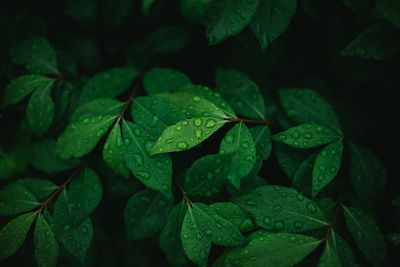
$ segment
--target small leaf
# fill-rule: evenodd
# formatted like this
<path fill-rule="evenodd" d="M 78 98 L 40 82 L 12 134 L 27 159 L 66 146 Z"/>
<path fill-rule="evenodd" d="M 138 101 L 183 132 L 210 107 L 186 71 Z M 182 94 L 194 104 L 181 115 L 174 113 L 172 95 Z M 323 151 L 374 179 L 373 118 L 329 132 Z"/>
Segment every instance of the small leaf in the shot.
<path fill-rule="evenodd" d="M 217 214 L 234 225 L 236 227 L 242 232 L 252 230 L 256 227 L 255 226 L 252 221 L 250 217 L 249 217 L 241 210 L 239 206 L 231 202 L 221 202 L 217 203 L 214 203 L 209 206 L 214 209 Z"/>
<path fill-rule="evenodd" d="M 37 263 L 39 267 L 51 267 L 56 266 L 57 261 L 59 252 L 58 242 L 55 239 L 53 231 L 47 221 L 41 213 L 39 213 L 37 218 L 36 223 L 34 234 L 35 250 L 35 256 Z"/>
<path fill-rule="evenodd" d="M 183 202 L 179 202 L 172 210 L 168 217 L 165 225 L 160 234 L 160 247 L 166 256 L 168 261 L 174 266 L 181 266 L 186 264 L 188 260 L 183 249 L 180 235 L 184 218 L 187 211 L 187 205 Z"/>
<path fill-rule="evenodd" d="M 165 198 L 165 196 L 158 192 L 147 189 L 137 193 L 131 197 L 128 201 L 124 211 L 124 218 L 127 235 L 129 240 L 141 239 L 154 236 L 156 234 L 162 229 L 166 221 L 172 205 L 171 201 Z"/>
<path fill-rule="evenodd" d="M 385 241 L 383 236 L 376 222 L 373 217 L 357 208 L 351 207 L 348 208 L 343 206 L 346 224 L 350 232 L 355 240 L 357 245 L 367 259 L 375 266 L 384 266 L 386 256 Z"/>
<path fill-rule="evenodd" d="M 342 155 L 343 151 L 343 143 L 342 139 L 341 139 L 328 145 L 321 150 L 318 154 L 316 158 L 312 174 L 313 183 L 312 190 L 312 196 L 314 197 L 327 185 L 334 179 L 338 172 L 341 164 Z"/>
<path fill-rule="evenodd" d="M 239 245 L 243 242 L 243 238 L 239 230 L 235 226 L 218 215 L 213 209 L 206 205 L 201 203 L 193 203 L 188 208 L 182 226 L 181 236 L 183 249 L 190 260 L 195 263 L 201 266 L 207 266 L 207 260 L 210 249 L 211 242 L 223 246 L 234 246 Z"/>
<path fill-rule="evenodd" d="M 278 164 L 289 179 L 293 180 L 297 170 L 301 163 L 306 159 L 309 154 L 309 152 L 305 150 L 301 149 L 296 149 L 284 144 L 280 143 L 275 143 L 275 155 L 278 161 Z"/>
<path fill-rule="evenodd" d="M 294 88 L 292 89 L 285 89 L 279 91 L 281 103 L 285 111 L 287 116 L 294 122 L 298 124 L 307 123 L 311 122 L 334 130 L 340 133 L 341 132 L 339 123 L 335 113 L 329 103 L 321 97 L 318 93 L 314 91 L 309 89 L 299 88 Z"/>
<path fill-rule="evenodd" d="M 16 78 L 9 83 L 6 90 L 4 98 L 3 105 L 8 105 L 17 103 L 21 101 L 32 92 L 37 89 L 41 89 L 42 90 L 46 88 L 51 88 L 55 82 L 55 80 L 41 75 L 25 75 Z"/>
<path fill-rule="evenodd" d="M 21 186 L 25 188 L 34 196 L 38 199 L 43 199 L 51 195 L 58 187 L 54 182 L 47 180 L 41 179 L 28 178 L 24 179 L 19 179 L 14 182 L 16 184 Z"/>
<path fill-rule="evenodd" d="M 383 194 L 385 186 L 386 178 L 385 170 L 383 165 L 381 161 L 371 151 L 364 147 L 356 144 L 350 143 L 350 164 L 349 168 L 350 176 L 354 191 L 355 191 L 362 200 L 366 203 L 373 203 L 380 200 Z"/>
<path fill-rule="evenodd" d="M 264 100 L 261 94 L 257 85 L 249 79 L 249 77 L 241 72 L 233 71 L 218 70 L 216 75 L 217 91 L 232 107 L 238 114 L 251 118 L 256 119 L 265 119 L 265 105 Z"/>
<path fill-rule="evenodd" d="M 231 172 L 228 176 L 228 180 L 237 188 L 240 188 L 240 180 L 249 174 L 255 165 L 256 159 L 256 149 L 253 137 L 250 131 L 244 123 L 241 122 L 237 124 L 227 132 L 220 145 L 220 153 L 234 153 L 234 159 L 230 163 Z"/>
<path fill-rule="evenodd" d="M 119 122 L 117 122 L 112 129 L 104 145 L 103 152 L 103 158 L 107 165 L 117 173 L 127 178 L 129 174 L 129 170 L 126 165 L 125 160 L 125 153 L 124 155 L 125 149 L 124 144 L 121 132 L 121 128 Z"/>
<path fill-rule="evenodd" d="M 36 89 L 30 98 L 27 109 L 27 119 L 33 130 L 36 134 L 41 135 L 45 133 L 48 129 L 53 121 L 55 112 L 55 106 L 50 94 L 50 87 L 44 88 Z"/>
<path fill-rule="evenodd" d="M 305 123 L 274 135 L 273 140 L 286 144 L 292 147 L 299 148 L 310 148 L 319 146 L 327 144 L 340 138 L 340 136 L 335 132 L 327 128 L 318 125 L 314 123 Z"/>
<path fill-rule="evenodd" d="M 125 150 L 125 160 L 128 167 L 135 176 L 138 179 L 148 187 L 155 190 L 162 192 L 167 198 L 171 198 L 172 168 L 172 164 L 169 155 L 159 155 L 150 157 L 149 152 L 148 151 L 153 144 L 148 134 L 139 126 L 130 122 L 123 120 L 123 135 Z"/>
<path fill-rule="evenodd" d="M 15 183 L 11 183 L 0 190 L 0 215 L 3 216 L 15 215 L 24 212 L 29 211 L 39 206 L 39 204 L 35 196 L 24 187 Z"/>
<path fill-rule="evenodd" d="M 317 248 L 321 241 L 311 237 L 297 234 L 285 233 L 270 233 L 263 231 L 258 231 L 253 235 L 248 244 L 242 248 L 236 248 L 228 252 L 225 260 L 226 266 L 244 266 L 261 267 L 270 266 L 289 267 L 295 265 Z"/>
<path fill-rule="evenodd" d="M 194 147 L 204 141 L 224 125 L 227 121 L 223 119 L 210 117 L 199 117 L 181 121 L 165 129 L 154 145 L 150 151 L 151 155 L 159 154 L 163 153 L 176 152 L 187 150 Z"/>
<path fill-rule="evenodd" d="M 232 36 L 239 34 L 249 23 L 257 7 L 258 0 L 245 1 L 239 0 L 220 0 L 216 1 L 211 1 L 207 10 L 206 20 L 205 23 L 207 28 L 206 33 L 210 45 L 216 44 Z"/>
<path fill-rule="evenodd" d="M 96 99 L 103 98 L 112 98 L 117 96 L 127 90 L 133 85 L 134 79 L 138 76 L 139 72 L 135 69 L 131 68 L 113 68 L 100 73 L 96 75 L 87 81 L 80 96 L 80 104 L 85 103 Z"/>
<path fill-rule="evenodd" d="M 268 0 L 259 0 L 258 6 L 250 24 L 253 32 L 258 37 L 262 50 L 266 49 L 269 44 L 273 41 L 287 29 L 293 16 L 294 16 L 296 12 L 297 0 L 286 0 L 282 1 Z"/>
<path fill-rule="evenodd" d="M 376 3 L 379 14 L 387 21 L 391 23 L 395 26 L 400 29 L 400 5 L 398 1 L 396 0 L 377 0 Z"/>
<path fill-rule="evenodd" d="M 266 126 L 253 126 L 249 128 L 253 136 L 254 142 L 256 146 L 257 155 L 263 160 L 264 160 L 268 159 L 270 155 L 272 150 L 271 133 L 268 127 Z"/>
<path fill-rule="evenodd" d="M 17 250 L 21 247 L 25 240 L 27 234 L 31 226 L 31 225 L 37 214 L 37 212 L 31 212 L 19 216 L 13 219 L 6 224 L 0 231 L 0 261 L 16 253 Z"/>
<path fill-rule="evenodd" d="M 295 190 L 290 188 L 279 186 L 263 186 L 257 188 L 249 193 L 239 197 L 234 200 L 242 209 L 252 215 L 257 225 L 267 230 L 290 232 L 303 232 L 323 227 L 327 225 L 324 215 L 315 203 L 302 195 Z"/>
<path fill-rule="evenodd" d="M 144 88 L 148 94 L 153 95 L 151 94 L 156 94 L 170 92 L 177 92 L 182 86 L 190 83 L 190 79 L 184 74 L 178 71 L 172 69 L 168 69 L 154 68 L 144 76 L 143 81 Z"/>

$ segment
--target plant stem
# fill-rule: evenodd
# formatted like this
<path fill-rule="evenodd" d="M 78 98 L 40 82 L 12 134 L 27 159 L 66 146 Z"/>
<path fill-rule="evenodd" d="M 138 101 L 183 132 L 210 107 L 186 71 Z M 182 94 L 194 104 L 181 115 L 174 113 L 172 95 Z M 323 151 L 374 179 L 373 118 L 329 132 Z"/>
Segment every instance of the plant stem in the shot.
<path fill-rule="evenodd" d="M 124 102 L 124 106 L 122 110 L 118 116 L 116 123 L 117 123 L 123 118 L 126 111 L 130 105 L 134 97 L 138 90 L 140 82 L 143 76 L 144 72 L 144 70 L 142 70 L 139 74 L 137 78 L 135 80 L 133 88 L 131 93 L 127 100 Z"/>

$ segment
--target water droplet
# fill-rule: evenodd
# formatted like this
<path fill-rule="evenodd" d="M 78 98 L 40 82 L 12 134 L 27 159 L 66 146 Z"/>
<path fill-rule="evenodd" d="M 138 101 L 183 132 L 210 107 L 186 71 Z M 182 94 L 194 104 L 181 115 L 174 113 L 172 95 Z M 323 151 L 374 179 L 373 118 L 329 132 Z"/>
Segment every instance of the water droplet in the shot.
<path fill-rule="evenodd" d="M 194 121 L 194 125 L 198 127 L 201 126 L 202 122 L 202 119 L 200 118 L 196 118 Z"/>
<path fill-rule="evenodd" d="M 177 148 L 181 149 L 185 149 L 188 148 L 188 144 L 185 142 L 180 142 L 177 144 Z"/>
<path fill-rule="evenodd" d="M 310 202 L 310 204 L 309 202 L 306 206 L 308 211 L 312 213 L 315 213 L 317 210 L 317 208 L 315 204 Z"/>
<path fill-rule="evenodd" d="M 206 123 L 206 128 L 211 128 L 215 127 L 216 123 L 217 124 L 215 120 L 213 119 L 209 119 Z"/>

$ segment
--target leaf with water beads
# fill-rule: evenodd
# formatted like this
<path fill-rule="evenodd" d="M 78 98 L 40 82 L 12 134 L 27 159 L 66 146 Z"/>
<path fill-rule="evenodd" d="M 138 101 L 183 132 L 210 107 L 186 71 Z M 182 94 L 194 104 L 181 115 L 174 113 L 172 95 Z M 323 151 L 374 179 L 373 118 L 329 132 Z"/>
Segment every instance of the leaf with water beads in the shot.
<path fill-rule="evenodd" d="M 260 92 L 258 86 L 246 75 L 240 72 L 235 71 L 223 70 L 217 70 L 216 79 L 217 86 L 216 90 L 226 100 L 237 113 L 250 118 L 255 119 L 265 119 L 265 105 L 263 97 Z"/>
<path fill-rule="evenodd" d="M 317 156 L 316 152 L 308 157 L 302 162 L 299 165 L 294 175 L 293 180 L 293 185 L 294 189 L 298 190 L 308 196 L 312 196 L 312 174 L 316 157 Z"/>
<path fill-rule="evenodd" d="M 55 112 L 55 105 L 51 97 L 50 92 L 51 87 L 36 89 L 30 98 L 27 109 L 27 119 L 34 132 L 39 135 L 44 134 L 48 129 L 53 121 L 54 116 Z"/>
<path fill-rule="evenodd" d="M 235 248 L 228 252 L 225 259 L 226 266 L 261 267 L 269 266 L 290 267 L 295 265 L 317 248 L 321 241 L 312 237 L 303 235 L 287 233 L 270 233 L 263 231 L 257 231 L 252 235 L 248 244 L 241 248 Z"/>
<path fill-rule="evenodd" d="M 334 179 L 338 172 L 341 164 L 342 155 L 343 151 L 343 141 L 344 140 L 340 139 L 332 143 L 323 148 L 318 154 L 316 158 L 312 174 L 312 196 L 314 197 L 328 184 Z"/>
<path fill-rule="evenodd" d="M 234 199 L 234 202 L 238 204 L 243 210 L 251 215 L 257 225 L 267 230 L 289 232 L 303 232 L 323 227 L 328 225 L 325 219 L 324 215 L 315 203 L 302 195 L 295 190 L 290 188 L 279 186 L 263 186 L 257 188 L 249 193 Z"/>
<path fill-rule="evenodd" d="M 148 187 L 161 192 L 168 198 L 171 198 L 172 166 L 170 155 L 165 155 L 149 156 L 149 150 L 153 145 L 154 141 L 151 141 L 150 136 L 139 126 L 133 123 L 123 120 L 123 135 L 125 151 L 125 161 L 129 169 L 135 176 L 138 179 Z"/>
<path fill-rule="evenodd" d="M 121 128 L 119 122 L 117 122 L 112 129 L 104 145 L 103 150 L 103 158 L 107 165 L 117 173 L 127 178 L 129 174 L 129 170 L 125 162 L 125 155 L 124 153 L 125 149 L 123 140 L 121 132 Z"/>
<path fill-rule="evenodd" d="M 115 97 L 127 90 L 132 86 L 134 80 L 139 73 L 136 69 L 132 68 L 114 68 L 102 72 L 89 79 L 83 88 L 82 92 L 80 96 L 80 104 L 85 103 L 95 99 L 104 98 L 110 98 Z"/>
<path fill-rule="evenodd" d="M 383 236 L 379 228 L 377 223 L 373 217 L 365 212 L 357 208 L 353 207 L 346 208 L 348 207 L 343 206 L 345 219 L 347 227 L 350 232 L 355 240 L 358 247 L 363 253 L 366 258 L 375 266 L 384 266 L 386 255 L 385 241 Z"/>
<path fill-rule="evenodd" d="M 52 229 L 44 216 L 40 212 L 37 217 L 36 224 L 34 234 L 35 252 L 35 256 L 37 263 L 39 267 L 51 267 L 56 266 L 57 261 L 59 252 L 59 248 Z"/>
<path fill-rule="evenodd" d="M 47 197 L 51 195 L 58 187 L 54 182 L 48 180 L 40 179 L 28 178 L 24 178 L 26 179 L 19 179 L 14 182 L 16 184 L 21 186 L 25 188 L 34 196 L 38 199 L 42 199 Z"/>
<path fill-rule="evenodd" d="M 236 246 L 241 244 L 244 240 L 239 230 L 232 224 L 217 214 L 213 209 L 206 205 L 201 203 L 194 203 L 189 206 L 182 224 L 181 239 L 183 248 L 186 254 L 191 261 L 201 266 L 206 266 L 208 255 L 210 250 L 211 242 L 223 246 Z"/>
<path fill-rule="evenodd" d="M 292 17 L 295 15 L 296 11 L 297 1 L 295 0 L 276 1 L 272 0 L 259 0 L 258 6 L 254 15 L 250 23 L 252 30 L 259 40 L 262 49 L 265 50 L 269 44 L 273 41 L 287 29 L 290 23 Z"/>
<path fill-rule="evenodd" d="M 209 206 L 214 209 L 217 214 L 234 225 L 236 227 L 242 232 L 249 231 L 255 229 L 255 225 L 254 225 L 252 220 L 246 213 L 241 210 L 239 206 L 234 203 L 230 202 L 217 202 L 219 203 L 214 203 Z"/>
<path fill-rule="evenodd" d="M 144 88 L 147 93 L 151 95 L 156 94 L 170 92 L 177 92 L 182 86 L 190 83 L 190 79 L 184 74 L 176 70 L 171 69 L 159 68 L 154 68 L 144 76 L 143 81 Z"/>
<path fill-rule="evenodd" d="M 7 87 L 4 98 L 3 105 L 15 104 L 21 101 L 32 92 L 37 89 L 51 88 L 55 82 L 55 80 L 41 75 L 25 75 L 18 77 L 10 82 Z"/>
<path fill-rule="evenodd" d="M 217 1 L 211 1 L 207 9 L 205 23 L 206 27 L 206 34 L 210 45 L 216 44 L 230 37 L 240 33 L 249 23 L 257 7 L 258 0 L 249 0 L 245 1 L 241 0 L 221 0 Z"/>
<path fill-rule="evenodd" d="M 298 126 L 293 127 L 283 132 L 278 133 L 273 136 L 273 140 L 286 144 L 292 147 L 305 149 L 307 148 L 311 148 L 327 144 L 340 138 L 340 135 L 337 134 L 337 132 L 314 123 L 306 123 Z"/>
<path fill-rule="evenodd" d="M 31 212 L 19 216 L 13 219 L 6 224 L 0 231 L 0 261 L 16 253 L 16 252 L 22 245 L 31 226 L 31 225 L 37 214 L 37 212 Z"/>
<path fill-rule="evenodd" d="M 309 151 L 306 150 L 293 148 L 289 146 L 282 143 L 275 143 L 275 155 L 278 161 L 278 163 L 283 172 L 285 173 L 290 180 L 293 180 L 296 173 L 300 165 L 309 155 Z"/>
<path fill-rule="evenodd" d="M 231 171 L 227 178 L 236 188 L 240 188 L 240 180 L 249 174 L 253 168 L 256 162 L 256 149 L 253 137 L 250 131 L 244 123 L 240 122 L 233 127 L 227 132 L 220 145 L 220 153 L 224 154 L 227 153 L 234 153 L 234 159 L 230 161 L 230 165 Z"/>
<path fill-rule="evenodd" d="M 159 192 L 146 189 L 135 194 L 128 200 L 124 212 L 124 220 L 128 239 L 131 240 L 141 239 L 153 236 L 161 230 L 165 223 L 168 215 L 172 207 L 172 201 Z"/>
<path fill-rule="evenodd" d="M 11 183 L 0 190 L 0 215 L 4 216 L 15 215 L 24 212 L 29 211 L 39 206 L 39 204 L 36 197 L 24 187 L 15 183 Z"/>
<path fill-rule="evenodd" d="M 268 127 L 269 126 L 264 126 L 260 125 L 258 126 L 254 126 L 249 128 L 253 136 L 254 142 L 256 146 L 257 155 L 263 160 L 264 160 L 268 159 L 270 155 L 272 150 L 271 133 Z"/>
<path fill-rule="evenodd" d="M 165 129 L 154 145 L 150 151 L 151 155 L 173 152 L 177 152 L 187 150 L 194 147 L 202 142 L 208 138 L 219 129 L 228 121 L 223 119 L 212 117 L 199 117 L 197 118 L 187 119 L 179 122 Z"/>

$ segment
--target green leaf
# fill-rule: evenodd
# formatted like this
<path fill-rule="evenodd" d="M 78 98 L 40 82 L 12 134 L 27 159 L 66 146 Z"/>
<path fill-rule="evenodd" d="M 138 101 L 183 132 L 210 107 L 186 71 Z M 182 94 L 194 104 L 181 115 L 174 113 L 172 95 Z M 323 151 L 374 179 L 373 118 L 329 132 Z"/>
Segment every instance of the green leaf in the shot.
<path fill-rule="evenodd" d="M 183 17 L 187 20 L 194 23 L 199 23 L 203 21 L 206 15 L 206 13 L 209 3 L 213 0 L 180 0 L 180 9 Z"/>
<path fill-rule="evenodd" d="M 256 119 L 265 119 L 265 105 L 264 100 L 260 92 L 258 87 L 255 83 L 250 80 L 248 76 L 242 73 L 237 71 L 223 70 L 217 70 L 216 79 L 217 87 L 217 91 L 232 107 L 238 114 L 251 118 Z"/>
<path fill-rule="evenodd" d="M 145 97 L 138 97 L 134 99 L 132 105 L 131 110 L 131 114 L 135 123 L 145 129 L 150 135 L 152 139 L 157 139 L 167 127 L 185 119 L 186 117 L 181 110 L 167 101 L 162 99 L 151 96 Z"/>
<path fill-rule="evenodd" d="M 258 5 L 258 0 L 245 1 L 239 0 L 214 0 L 210 2 L 207 12 L 205 23 L 207 28 L 206 33 L 210 45 L 216 44 L 232 36 L 239 34 L 249 23 Z"/>
<path fill-rule="evenodd" d="M 124 143 L 121 132 L 121 128 L 119 122 L 117 122 L 112 129 L 104 145 L 103 152 L 103 158 L 107 165 L 117 173 L 125 177 L 129 177 L 129 170 L 125 162 L 125 153 L 124 155 L 125 150 Z"/>
<path fill-rule="evenodd" d="M 124 212 L 124 218 L 127 235 L 129 240 L 141 239 L 154 236 L 156 234 L 162 229 L 166 221 L 172 205 L 171 200 L 166 199 L 164 195 L 159 192 L 146 189 L 135 194 L 128 200 Z"/>
<path fill-rule="evenodd" d="M 373 25 L 369 27 L 359 35 L 344 48 L 340 51 L 342 56 L 355 56 L 363 59 L 382 60 L 400 51 L 400 39 L 395 28 L 390 25 L 383 23 L 379 23 Z"/>
<path fill-rule="evenodd" d="M 356 243 L 359 248 L 363 253 L 366 258 L 375 266 L 384 266 L 386 256 L 385 241 L 383 236 L 376 222 L 373 217 L 357 208 L 353 207 L 348 208 L 343 206 L 346 224 Z"/>
<path fill-rule="evenodd" d="M 54 182 L 47 180 L 41 179 L 27 178 L 25 179 L 19 179 L 14 182 L 14 183 L 27 189 L 32 195 L 38 199 L 43 199 L 51 195 L 58 187 Z"/>
<path fill-rule="evenodd" d="M 187 211 L 187 205 L 183 202 L 179 202 L 172 210 L 168 217 L 165 225 L 160 234 L 160 247 L 166 256 L 168 261 L 174 266 L 181 266 L 185 265 L 188 261 L 182 246 L 181 237 L 180 232 L 181 234 L 182 225 L 185 215 Z"/>
<path fill-rule="evenodd" d="M 45 140 L 41 142 L 34 145 L 33 150 L 32 163 L 33 167 L 46 173 L 51 174 L 64 171 L 69 170 L 75 167 L 79 164 L 79 161 L 73 159 L 65 160 L 59 157 L 56 153 L 57 143 L 52 140 Z"/>
<path fill-rule="evenodd" d="M 296 149 L 284 144 L 280 143 L 275 143 L 275 155 L 278 161 L 279 166 L 280 166 L 283 171 L 288 177 L 289 179 L 293 180 L 297 170 L 300 165 L 307 157 L 309 153 L 308 151 L 301 149 Z"/>
<path fill-rule="evenodd" d="M 70 195 L 69 191 L 63 190 L 60 194 L 54 206 L 54 211 L 52 219 L 52 225 L 54 229 L 57 239 L 62 243 L 63 247 L 77 259 L 82 262 L 83 262 L 88 249 L 92 241 L 93 235 L 93 228 L 91 220 L 87 217 L 83 219 L 80 223 L 76 223 L 73 218 L 73 214 L 71 211 L 73 200 L 74 195 Z"/>
<path fill-rule="evenodd" d="M 321 257 L 318 264 L 318 267 L 354 267 L 358 266 L 355 261 L 354 256 L 352 250 L 348 244 L 337 234 L 332 229 L 326 242 L 325 248 Z"/>
<path fill-rule="evenodd" d="M 37 263 L 39 267 L 51 267 L 56 266 L 57 261 L 59 252 L 58 242 L 55 239 L 53 231 L 44 216 L 39 212 L 36 222 L 34 234 L 35 250 L 35 256 Z"/>
<path fill-rule="evenodd" d="M 11 183 L 0 190 L 0 215 L 3 216 L 15 215 L 24 212 L 29 211 L 39 206 L 38 201 L 35 196 L 24 187 L 15 183 Z"/>
<path fill-rule="evenodd" d="M 395 26 L 400 29 L 400 5 L 399 1 L 395 0 L 377 0 L 376 2 L 378 11 L 381 16 L 387 21 L 391 23 Z"/>
<path fill-rule="evenodd" d="M 100 14 L 103 24 L 109 28 L 116 27 L 123 23 L 126 18 L 131 14 L 133 5 L 133 1 L 129 0 L 103 0 L 99 3 L 101 3 L 100 11 L 102 12 Z"/>
<path fill-rule="evenodd" d="M 149 15 L 151 6 L 154 4 L 155 0 L 142 0 L 142 8 L 143 12 L 145 15 Z"/>
<path fill-rule="evenodd" d="M 171 198 L 172 168 L 172 164 L 169 155 L 159 155 L 150 157 L 149 150 L 153 143 L 150 139 L 149 135 L 139 126 L 130 122 L 123 120 L 123 136 L 125 147 L 125 160 L 128 167 L 135 176 L 138 179 L 148 187 L 155 190 L 162 192 L 167 198 Z"/>
<path fill-rule="evenodd" d="M 257 155 L 263 160 L 264 160 L 268 159 L 270 155 L 272 150 L 271 133 L 268 127 L 269 126 L 253 126 L 249 128 L 252 134 L 256 148 Z"/>
<path fill-rule="evenodd" d="M 232 152 L 227 154 L 217 154 L 207 155 L 196 160 L 192 165 L 185 175 L 184 186 L 185 191 L 188 195 L 195 196 L 205 196 L 209 197 L 219 193 L 223 186 L 227 181 L 226 177 L 230 174 L 231 163 L 235 156 Z"/>
<path fill-rule="evenodd" d="M 259 3 L 255 13 L 251 20 L 250 24 L 253 32 L 258 37 L 262 50 L 266 49 L 269 44 L 273 41 L 287 29 L 293 16 L 294 16 L 296 12 L 297 0 L 259 0 Z"/>
<path fill-rule="evenodd" d="M 243 242 L 243 238 L 239 230 L 235 226 L 218 215 L 213 209 L 206 205 L 201 203 L 192 203 L 188 208 L 182 226 L 181 236 L 183 249 L 190 260 L 195 263 L 201 266 L 206 266 L 208 255 L 210 250 L 211 242 L 223 246 L 235 246 L 239 245 Z"/>
<path fill-rule="evenodd" d="M 327 185 L 334 179 L 338 172 L 341 164 L 342 155 L 343 151 L 343 140 L 341 139 L 328 145 L 321 150 L 318 154 L 316 158 L 312 174 L 313 185 L 312 188 L 312 196 L 314 197 Z"/>
<path fill-rule="evenodd" d="M 270 266 L 289 267 L 295 265 L 317 248 L 321 241 L 311 237 L 297 234 L 285 233 L 270 233 L 262 231 L 258 231 L 253 236 L 248 245 L 242 248 L 237 248 L 230 251 L 228 253 L 225 260 L 226 266 L 244 266 L 261 267 Z"/>
<path fill-rule="evenodd" d="M 45 133 L 48 129 L 53 121 L 54 116 L 55 112 L 55 106 L 50 94 L 50 87 L 44 88 L 36 89 L 30 98 L 27 109 L 27 119 L 33 130 L 36 134 L 41 135 Z"/>
<path fill-rule="evenodd" d="M 271 138 L 274 140 L 286 144 L 292 147 L 305 149 L 307 148 L 311 148 L 327 144 L 340 138 L 337 132 L 333 131 L 329 128 L 324 127 L 314 123 L 307 123 L 297 126 L 293 127 L 283 132 L 276 134 Z"/>
<path fill-rule="evenodd" d="M 50 43 L 44 38 L 40 37 L 34 37 L 26 41 L 19 43 L 11 52 L 11 56 L 14 64 L 20 65 L 23 64 L 28 72 L 34 74 L 38 74 L 59 75 L 59 73 L 56 55 L 54 50 Z"/>
<path fill-rule="evenodd" d="M 150 150 L 150 154 L 152 155 L 164 153 L 184 151 L 194 147 L 204 141 L 224 125 L 227 121 L 223 119 L 210 117 L 199 117 L 181 121 L 165 129 L 154 145 Z"/>
<path fill-rule="evenodd" d="M 256 149 L 253 137 L 250 131 L 244 123 L 240 122 L 233 127 L 227 132 L 220 145 L 220 153 L 235 153 L 234 157 L 230 165 L 231 171 L 227 178 L 236 188 L 240 188 L 240 180 L 249 174 L 255 165 L 256 161 Z"/>
<path fill-rule="evenodd" d="M 189 29 L 184 27 L 178 26 L 165 26 L 167 27 L 162 27 L 156 30 L 150 35 L 145 44 L 145 47 L 149 54 L 171 54 L 180 52 L 187 44 L 191 36 L 191 33 Z"/>
<path fill-rule="evenodd" d="M 32 92 L 37 89 L 41 89 L 42 90 L 47 88 L 51 88 L 54 84 L 56 80 L 40 75 L 24 75 L 19 77 L 18 77 L 10 82 L 7 86 L 3 102 L 3 105 L 15 104 L 21 101 Z"/>
<path fill-rule="evenodd" d="M 312 194 L 312 174 L 317 154 L 315 153 L 308 157 L 302 162 L 299 165 L 294 175 L 293 180 L 293 186 L 295 189 L 300 191 L 309 196 L 313 195 Z"/>
<path fill-rule="evenodd" d="M 214 203 L 209 206 L 214 209 L 217 214 L 223 218 L 231 223 L 242 232 L 253 230 L 255 227 L 250 217 L 249 217 L 241 210 L 239 206 L 231 202 L 221 202 L 217 203 Z"/>
<path fill-rule="evenodd" d="M 102 72 L 96 75 L 87 81 L 80 96 L 80 104 L 85 103 L 91 101 L 95 99 L 104 98 L 112 98 L 117 96 L 127 90 L 132 86 L 135 79 L 139 73 L 136 69 L 132 68 L 114 68 Z"/>
<path fill-rule="evenodd" d="M 371 204 L 380 200 L 384 192 L 386 180 L 386 175 L 384 167 L 381 161 L 368 149 L 362 146 L 356 144 L 350 143 L 350 164 L 349 168 L 350 176 L 353 187 L 354 190 L 363 201 Z"/>
<path fill-rule="evenodd" d="M 156 94 L 170 92 L 177 92 L 182 86 L 190 83 L 190 79 L 184 74 L 176 70 L 170 69 L 154 68 L 144 76 L 143 80 L 143 84 L 144 88 L 148 94 Z"/>
<path fill-rule="evenodd" d="M 13 219 L 6 224 L 0 231 L 0 262 L 6 258 L 16 253 L 17 250 L 21 247 L 24 242 L 31 225 L 37 214 L 37 212 L 31 212 L 19 216 Z"/>
<path fill-rule="evenodd" d="M 122 108 L 122 103 L 118 101 L 110 99 L 103 99 L 90 102 L 78 108 L 72 116 L 71 121 L 67 128 L 57 140 L 57 153 L 62 158 L 69 158 L 73 157 L 77 158 L 85 155 L 94 149 L 94 148 L 118 116 L 118 114 Z"/>
<path fill-rule="evenodd" d="M 242 209 L 252 215 L 257 225 L 267 230 L 289 232 L 303 232 L 323 227 L 328 225 L 322 212 L 314 202 L 300 194 L 295 190 L 290 188 L 279 186 L 263 186 L 257 188 L 249 193 L 234 199 L 234 202 L 238 204 Z"/>
<path fill-rule="evenodd" d="M 9 155 L 3 152 L 1 148 L 0 149 L 0 179 L 12 176 L 15 173 L 16 169 L 16 163 L 14 159 Z"/>
<path fill-rule="evenodd" d="M 298 88 L 293 89 L 285 89 L 279 91 L 281 103 L 285 111 L 287 116 L 296 123 L 299 124 L 312 122 L 325 127 L 330 128 L 340 133 L 341 132 L 339 123 L 335 113 L 329 103 L 322 98 L 318 93 L 310 89 Z"/>

